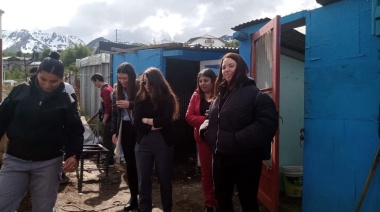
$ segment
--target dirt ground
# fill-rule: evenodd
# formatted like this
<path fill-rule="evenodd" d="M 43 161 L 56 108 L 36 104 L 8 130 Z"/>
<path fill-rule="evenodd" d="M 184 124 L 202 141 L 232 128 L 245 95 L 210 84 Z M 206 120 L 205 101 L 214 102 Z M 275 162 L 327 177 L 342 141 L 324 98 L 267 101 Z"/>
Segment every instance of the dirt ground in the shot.
<path fill-rule="evenodd" d="M 129 199 L 130 195 L 128 187 L 124 178 L 125 165 L 121 164 L 115 164 L 115 167 L 109 169 L 109 176 L 105 176 L 104 170 L 99 170 L 96 165 L 96 156 L 86 158 L 84 165 L 84 180 L 81 194 L 78 191 L 78 182 L 76 173 L 68 173 L 69 183 L 60 185 L 59 195 L 56 204 L 56 209 L 58 212 L 89 211 L 108 211 L 112 212 L 123 211 L 123 208 Z M 185 161 L 180 161 L 175 163 L 173 185 L 173 211 L 184 212 L 197 212 L 204 211 L 203 202 L 203 196 L 201 188 L 199 168 Z M 290 198 L 280 194 L 280 206 L 279 211 L 288 212 L 302 212 L 300 198 Z M 159 193 L 159 186 L 155 175 L 153 175 L 153 212 L 162 212 Z M 26 212 L 31 211 L 31 200 L 29 195 L 27 194 L 20 206 L 18 212 Z M 239 206 L 238 197 L 234 196 L 233 200 L 234 202 L 235 212 L 242 212 Z M 267 212 L 267 209 L 261 205 L 261 212 Z"/>

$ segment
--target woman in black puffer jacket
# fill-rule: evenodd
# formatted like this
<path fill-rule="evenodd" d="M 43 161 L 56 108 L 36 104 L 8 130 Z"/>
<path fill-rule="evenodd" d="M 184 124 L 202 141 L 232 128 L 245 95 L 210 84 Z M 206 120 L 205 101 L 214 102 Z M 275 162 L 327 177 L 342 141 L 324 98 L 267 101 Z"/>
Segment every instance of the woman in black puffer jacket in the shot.
<path fill-rule="evenodd" d="M 232 199 L 235 183 L 237 187 L 240 201 L 243 211 L 259 211 L 257 201 L 256 201 L 263 159 L 269 159 L 271 148 L 271 141 L 277 130 L 278 126 L 278 114 L 273 100 L 267 95 L 260 92 L 253 79 L 247 78 L 248 68 L 241 56 L 235 53 L 228 53 L 222 58 L 220 68 L 219 77 L 215 85 L 216 92 L 218 95 L 216 99 L 210 107 L 208 119 L 201 128 L 201 136 L 205 136 L 206 140 L 213 151 L 213 171 L 215 192 L 217 203 L 217 208 L 219 212 L 228 212 L 233 211 Z M 204 134 L 203 130 L 208 121 L 207 132 Z"/>
<path fill-rule="evenodd" d="M 64 68 L 58 53 L 53 52 L 42 61 L 39 67 L 37 77 L 30 83 L 21 84 L 15 87 L 0 106 L 0 137 L 6 133 L 9 138 L 8 148 L 4 156 L 4 161 L 0 173 L 0 211 L 16 211 L 28 187 L 32 197 L 32 211 L 54 211 L 54 207 L 57 196 L 64 152 L 65 154 L 63 169 L 67 172 L 72 172 L 76 170 L 78 160 L 83 148 L 83 128 L 75 102 L 65 91 L 63 80 Z"/>

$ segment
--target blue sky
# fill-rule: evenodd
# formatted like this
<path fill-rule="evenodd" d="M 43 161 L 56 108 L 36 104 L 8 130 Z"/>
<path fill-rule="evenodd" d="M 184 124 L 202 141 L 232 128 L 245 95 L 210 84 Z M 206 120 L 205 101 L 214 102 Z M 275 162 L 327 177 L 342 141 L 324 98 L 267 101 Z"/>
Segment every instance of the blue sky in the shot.
<path fill-rule="evenodd" d="M 272 18 L 278 15 L 286 15 L 306 9 L 314 9 L 320 6 L 315 0 L 209 0 L 190 0 L 186 1 L 172 0 L 141 0 L 137 1 L 123 0 L 68 0 L 62 1 L 40 0 L 28 1 L 2 0 L 0 7 L 4 12 L 1 19 L 1 30 L 10 30 L 22 29 L 33 30 L 44 30 L 58 32 L 69 35 L 77 36 L 87 43 L 92 40 L 102 36 L 112 41 L 116 41 L 116 30 L 118 41 L 135 41 L 143 43 L 150 43 L 154 40 L 158 41 L 164 39 L 179 42 L 184 42 L 193 37 L 209 34 L 218 37 L 226 34 L 231 36 L 233 32 L 231 28 L 240 24 L 253 20 L 267 17 Z"/>

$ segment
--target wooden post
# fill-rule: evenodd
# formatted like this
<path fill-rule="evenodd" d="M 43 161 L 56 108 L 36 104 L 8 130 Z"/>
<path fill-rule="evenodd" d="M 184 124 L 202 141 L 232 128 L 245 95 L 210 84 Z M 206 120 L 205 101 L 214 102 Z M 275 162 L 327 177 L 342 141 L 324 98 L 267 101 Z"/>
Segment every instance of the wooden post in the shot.
<path fill-rule="evenodd" d="M 2 102 L 3 96 L 2 98 L 3 84 L 3 62 L 2 64 L 3 59 L 2 42 L 2 29 L 1 25 L 2 27 L 1 17 L 4 12 L 4 11 L 0 9 L 0 103 Z"/>
<path fill-rule="evenodd" d="M 355 212 L 359 212 L 363 201 L 367 192 L 369 186 L 372 180 L 372 178 L 374 174 L 376 169 L 379 162 L 380 154 L 380 147 L 379 147 L 376 154 L 369 172 L 367 179 L 360 197 L 356 207 Z"/>

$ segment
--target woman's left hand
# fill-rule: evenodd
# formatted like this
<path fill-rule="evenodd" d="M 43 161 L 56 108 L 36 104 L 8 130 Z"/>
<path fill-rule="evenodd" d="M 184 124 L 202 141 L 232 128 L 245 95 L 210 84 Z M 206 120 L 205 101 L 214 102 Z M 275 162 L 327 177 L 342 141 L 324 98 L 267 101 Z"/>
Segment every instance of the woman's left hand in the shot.
<path fill-rule="evenodd" d="M 117 107 L 120 108 L 128 109 L 129 107 L 129 101 L 125 100 L 117 100 L 116 103 Z"/>
<path fill-rule="evenodd" d="M 67 158 L 63 163 L 63 168 L 65 172 L 73 172 L 77 169 L 78 163 L 77 158 L 76 160 L 76 156 L 74 156 Z"/>

